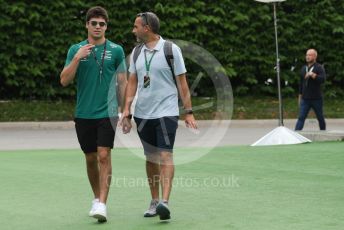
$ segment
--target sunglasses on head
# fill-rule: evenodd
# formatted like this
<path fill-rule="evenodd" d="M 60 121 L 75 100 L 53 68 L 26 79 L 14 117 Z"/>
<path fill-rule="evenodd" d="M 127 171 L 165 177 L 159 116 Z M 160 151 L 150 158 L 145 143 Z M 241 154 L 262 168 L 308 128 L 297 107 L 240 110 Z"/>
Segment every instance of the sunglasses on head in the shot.
<path fill-rule="evenodd" d="M 94 27 L 95 27 L 99 24 L 100 27 L 103 27 L 107 25 L 106 22 L 101 22 L 93 21 L 89 21 L 90 24 Z"/>
<path fill-rule="evenodd" d="M 148 19 L 148 15 L 145 11 L 145 13 L 141 13 L 137 14 L 137 16 L 142 18 L 144 22 L 144 24 L 149 26 Z"/>

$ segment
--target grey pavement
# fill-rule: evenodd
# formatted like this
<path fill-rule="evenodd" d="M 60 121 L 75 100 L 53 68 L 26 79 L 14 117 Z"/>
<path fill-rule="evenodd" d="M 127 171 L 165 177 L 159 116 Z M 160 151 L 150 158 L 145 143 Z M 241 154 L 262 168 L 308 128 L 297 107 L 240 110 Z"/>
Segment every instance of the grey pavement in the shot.
<path fill-rule="evenodd" d="M 198 121 L 199 130 L 196 132 L 186 128 L 183 121 L 179 121 L 179 127 L 177 133 L 175 147 L 209 147 L 235 145 L 250 145 L 269 132 L 278 126 L 278 120 L 232 120 L 230 121 Z M 74 128 L 74 122 L 70 121 L 66 122 L 0 122 L 0 150 L 40 149 L 79 149 L 79 146 Z M 305 125 L 303 134 L 307 137 L 317 137 L 320 141 L 319 137 L 336 135 L 343 139 L 344 136 L 344 119 L 327 119 L 327 132 L 319 131 L 317 120 L 313 119 L 307 119 Z M 120 128 L 117 128 L 115 143 L 115 147 L 142 147 L 136 132 L 136 127 L 133 127 L 131 133 L 126 135 L 122 134 Z M 290 119 L 284 121 L 285 127 L 293 130 L 296 120 Z M 328 141 L 332 138 L 324 138 Z"/>

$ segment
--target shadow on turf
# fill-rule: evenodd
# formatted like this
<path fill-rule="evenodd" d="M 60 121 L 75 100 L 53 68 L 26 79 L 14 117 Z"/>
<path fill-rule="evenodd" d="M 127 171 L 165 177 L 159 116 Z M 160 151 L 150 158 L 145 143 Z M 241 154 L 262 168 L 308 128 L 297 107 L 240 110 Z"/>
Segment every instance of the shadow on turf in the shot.
<path fill-rule="evenodd" d="M 160 221 L 162 220 L 158 221 L 160 222 L 154 223 L 159 226 L 160 225 L 165 225 L 170 224 L 170 221 L 169 220 L 165 221 Z M 95 221 L 97 222 L 93 222 L 92 225 L 103 225 L 109 222 L 107 221 Z"/>
<path fill-rule="evenodd" d="M 92 225 L 102 225 L 108 223 L 108 221 L 101 221 L 97 220 L 99 221 L 95 220 L 97 221 L 93 222 L 92 221 Z"/>
<path fill-rule="evenodd" d="M 155 224 L 157 225 L 165 225 L 170 224 L 170 221 L 160 221 Z"/>

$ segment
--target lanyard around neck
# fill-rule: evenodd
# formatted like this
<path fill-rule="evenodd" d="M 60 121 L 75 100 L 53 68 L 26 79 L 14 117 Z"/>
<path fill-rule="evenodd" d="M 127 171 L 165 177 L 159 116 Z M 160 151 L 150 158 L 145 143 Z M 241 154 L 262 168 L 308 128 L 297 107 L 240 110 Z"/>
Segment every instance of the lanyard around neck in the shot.
<path fill-rule="evenodd" d="M 93 49 L 92 50 L 91 52 L 99 68 L 100 75 L 100 79 L 102 76 L 104 64 L 104 62 L 106 51 L 106 46 L 107 40 L 105 40 L 103 51 L 101 62 L 101 65 L 99 62 Z"/>
<path fill-rule="evenodd" d="M 314 63 L 309 70 L 309 68 L 310 67 L 306 66 L 306 72 L 312 72 L 314 68 Z"/>
<path fill-rule="evenodd" d="M 314 63 L 309 70 L 309 68 L 310 67 L 306 66 L 306 73 L 312 72 L 314 68 Z M 306 88 L 307 86 L 308 88 L 308 83 L 309 79 L 308 77 L 305 81 Z"/>
<path fill-rule="evenodd" d="M 146 52 L 148 50 L 144 50 L 145 64 L 147 74 L 148 72 L 149 74 L 151 62 L 153 58 L 154 54 L 155 56 L 156 50 L 154 50 L 152 55 L 149 61 L 147 63 L 147 59 Z"/>

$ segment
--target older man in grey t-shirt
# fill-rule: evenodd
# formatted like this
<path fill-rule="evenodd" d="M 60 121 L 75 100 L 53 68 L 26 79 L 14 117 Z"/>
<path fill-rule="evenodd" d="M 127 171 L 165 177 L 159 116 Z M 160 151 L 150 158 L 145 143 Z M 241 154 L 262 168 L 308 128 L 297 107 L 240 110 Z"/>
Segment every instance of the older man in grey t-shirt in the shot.
<path fill-rule="evenodd" d="M 179 116 L 178 99 L 178 92 L 174 81 L 172 77 L 170 68 L 166 60 L 164 52 L 164 45 L 165 41 L 161 36 L 154 48 L 150 49 L 144 44 L 136 62 L 133 61 L 133 55 L 131 55 L 129 72 L 136 75 L 138 82 L 138 95 L 134 113 L 135 117 L 143 119 L 154 119 L 169 116 Z M 186 73 L 186 70 L 180 48 L 173 44 L 172 48 L 174 60 L 174 71 L 176 76 L 181 75 Z M 151 60 L 149 67 L 149 72 L 147 75 L 146 65 L 146 60 Z M 144 86 L 144 78 L 148 76 L 150 81 L 148 85 Z"/>
<path fill-rule="evenodd" d="M 193 114 L 188 84 L 186 80 L 186 69 L 180 48 L 174 44 L 172 45 L 173 61 L 172 71 L 165 57 L 164 48 L 165 40 L 158 34 L 160 25 L 158 17 L 153 13 L 148 12 L 138 14 L 135 20 L 133 32 L 136 36 L 138 41 L 144 43 L 135 62 L 133 55 L 138 47 L 133 50 L 130 61 L 128 84 L 126 90 L 126 100 L 121 122 L 124 134 L 131 130 L 131 122 L 130 107 L 136 92 L 138 93 L 137 101 L 135 107 L 134 118 L 137 125 L 137 131 L 143 146 L 146 159 L 146 170 L 152 198 L 148 210 L 144 212 L 144 217 L 151 217 L 159 214 L 160 220 L 170 220 L 170 211 L 168 207 L 168 203 L 174 174 L 173 149 L 178 122 L 179 111 L 178 104 L 178 89 L 182 100 L 185 111 L 185 122 L 187 127 L 196 129 L 197 127 Z M 161 200 L 159 194 L 159 189 L 160 183 L 162 188 Z"/>

